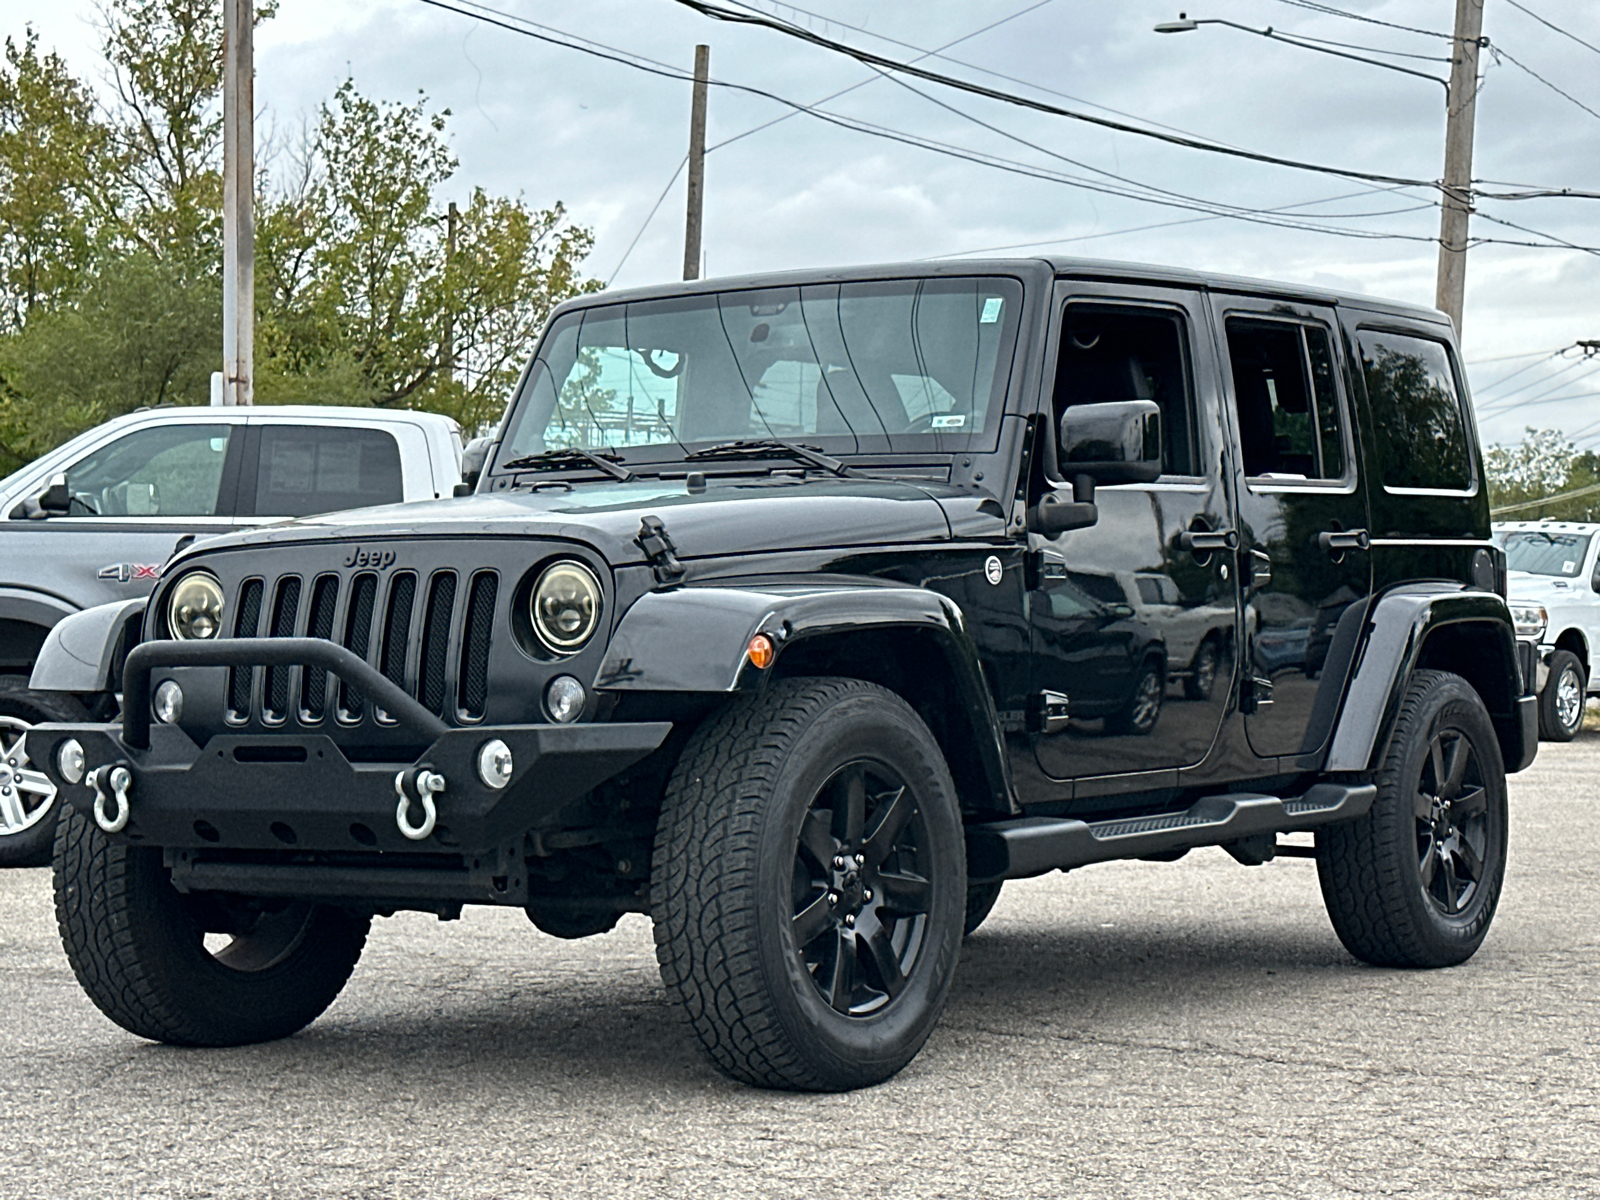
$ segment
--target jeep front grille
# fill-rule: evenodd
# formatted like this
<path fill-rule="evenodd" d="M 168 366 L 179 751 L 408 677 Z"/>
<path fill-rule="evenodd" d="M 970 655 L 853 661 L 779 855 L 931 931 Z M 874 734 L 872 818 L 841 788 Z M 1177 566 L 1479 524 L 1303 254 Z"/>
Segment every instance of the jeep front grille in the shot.
<path fill-rule="evenodd" d="M 398 571 L 384 578 L 368 570 L 349 576 L 318 574 L 307 589 L 300 574 L 244 580 L 237 593 L 234 637 L 308 637 L 339 641 L 446 720 L 481 720 L 487 701 L 488 666 L 499 577 L 492 569 L 473 572 L 463 588 L 457 571 L 440 568 L 421 581 L 415 571 Z M 330 705 L 329 677 L 325 671 L 286 667 L 230 669 L 227 702 L 231 722 L 318 725 L 331 717 L 346 726 L 387 719 L 355 686 L 337 682 Z"/>

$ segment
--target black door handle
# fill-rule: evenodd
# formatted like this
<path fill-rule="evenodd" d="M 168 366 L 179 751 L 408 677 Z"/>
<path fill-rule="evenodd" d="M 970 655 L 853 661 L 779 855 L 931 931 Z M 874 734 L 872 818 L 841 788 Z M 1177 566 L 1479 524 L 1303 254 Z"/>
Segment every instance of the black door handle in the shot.
<path fill-rule="evenodd" d="M 1350 550 L 1366 551 L 1370 546 L 1370 537 L 1366 529 L 1354 529 L 1346 531 L 1337 530 L 1320 532 L 1318 536 L 1318 543 L 1324 552 L 1333 555 L 1339 555 Z"/>
<path fill-rule="evenodd" d="M 1237 532 L 1231 529 L 1219 530 L 1190 530 L 1183 531 L 1178 542 L 1181 548 L 1197 556 L 1208 554 L 1214 551 L 1233 550 L 1238 547 L 1239 541 Z"/>

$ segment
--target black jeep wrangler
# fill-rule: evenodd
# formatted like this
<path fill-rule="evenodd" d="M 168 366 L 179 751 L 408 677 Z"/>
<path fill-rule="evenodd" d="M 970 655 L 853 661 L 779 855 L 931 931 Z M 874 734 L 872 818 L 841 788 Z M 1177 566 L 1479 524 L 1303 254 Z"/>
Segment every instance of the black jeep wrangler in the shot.
<path fill-rule="evenodd" d="M 1084 261 L 1031 260 L 824 271 L 596 294 L 558 309 L 519 385 L 475 494 L 429 506 L 366 510 L 213 539 L 172 559 L 139 623 L 94 609 L 56 627 L 33 683 L 56 692 L 121 687 L 120 723 L 38 725 L 27 748 L 68 799 L 55 844 L 56 906 L 69 960 L 95 1004 L 132 1033 L 173 1044 L 229 1045 L 287 1036 L 319 1016 L 349 977 L 375 914 L 512 904 L 556 937 L 599 935 L 627 911 L 651 914 L 662 975 L 717 1067 L 755 1085 L 829 1091 L 883 1081 L 914 1057 L 940 1016 L 961 947 L 1009 880 L 1120 858 L 1172 860 L 1216 844 L 1245 864 L 1312 852 L 1335 933 L 1361 961 L 1412 968 L 1462 963 L 1484 939 L 1501 892 L 1507 837 L 1506 777 L 1535 756 L 1536 702 L 1504 599 L 1505 557 L 1491 542 L 1482 464 L 1451 328 L 1438 312 L 1273 284 Z M 1315 849 L 1279 837 L 1315 830 Z"/>

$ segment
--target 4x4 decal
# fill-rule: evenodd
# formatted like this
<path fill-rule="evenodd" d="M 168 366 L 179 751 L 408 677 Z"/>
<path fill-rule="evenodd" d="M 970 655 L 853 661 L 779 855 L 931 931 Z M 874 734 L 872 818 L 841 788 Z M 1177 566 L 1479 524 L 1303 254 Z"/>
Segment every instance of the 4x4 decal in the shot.
<path fill-rule="evenodd" d="M 156 580 L 159 576 L 160 564 L 147 564 L 117 563 L 103 567 L 97 573 L 98 579 L 123 583 L 144 580 Z"/>

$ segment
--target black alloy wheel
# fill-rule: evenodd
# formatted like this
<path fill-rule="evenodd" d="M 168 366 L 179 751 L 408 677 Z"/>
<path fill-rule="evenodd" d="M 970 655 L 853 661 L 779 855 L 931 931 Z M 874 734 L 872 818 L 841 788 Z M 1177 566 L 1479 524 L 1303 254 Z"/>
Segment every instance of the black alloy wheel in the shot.
<path fill-rule="evenodd" d="M 1373 965 L 1393 967 L 1443 967 L 1464 962 L 1475 953 L 1489 930 L 1503 886 L 1507 851 L 1508 813 L 1504 768 L 1494 727 L 1478 693 L 1460 676 L 1437 670 L 1418 670 L 1407 686 L 1380 770 L 1372 777 L 1378 794 L 1365 816 L 1317 830 L 1318 875 L 1329 917 L 1340 940 L 1355 957 Z"/>
<path fill-rule="evenodd" d="M 858 1017 L 877 1012 L 901 994 L 923 948 L 930 894 L 927 855 L 918 851 L 928 840 L 926 824 L 909 786 L 890 765 L 858 759 L 841 767 L 822 787 L 801 824 L 795 851 L 792 934 L 795 947 L 821 997 L 837 1012 Z"/>
<path fill-rule="evenodd" d="M 1433 734 L 1415 797 L 1416 834 L 1420 881 L 1424 894 L 1440 914 L 1453 918 L 1470 906 L 1485 878 L 1490 836 L 1483 769 L 1467 736 L 1459 730 L 1446 727 Z"/>

